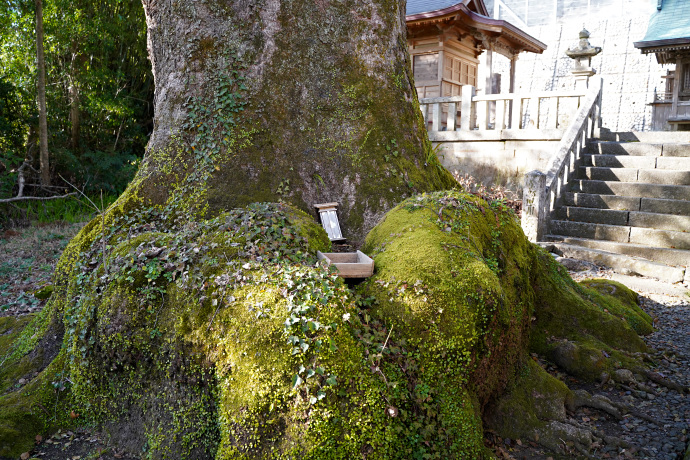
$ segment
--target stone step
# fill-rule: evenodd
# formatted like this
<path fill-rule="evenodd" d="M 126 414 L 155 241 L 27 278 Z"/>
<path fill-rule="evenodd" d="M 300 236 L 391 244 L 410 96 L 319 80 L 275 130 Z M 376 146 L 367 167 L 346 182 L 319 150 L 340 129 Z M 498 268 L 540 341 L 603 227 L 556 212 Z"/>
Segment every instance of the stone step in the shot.
<path fill-rule="evenodd" d="M 624 182 L 610 181 L 586 180 L 573 180 L 571 192 L 579 192 L 591 194 L 614 195 L 633 197 L 645 197 L 672 200 L 690 200 L 690 186 L 682 185 L 668 185 Z"/>
<path fill-rule="evenodd" d="M 550 233 L 554 235 L 567 236 L 582 238 L 600 239 L 621 242 L 629 242 L 630 234 L 630 227 L 593 223 L 574 222 L 561 220 L 552 220 L 551 223 Z"/>
<path fill-rule="evenodd" d="M 646 212 L 630 212 L 628 219 L 628 226 L 633 227 L 649 228 L 663 230 L 668 230 L 676 232 L 687 232 L 690 228 L 690 216 L 669 215 L 665 214 Z"/>
<path fill-rule="evenodd" d="M 558 220 L 552 220 L 551 225 L 551 233 L 555 235 L 607 240 L 625 243 L 636 243 L 659 247 L 682 249 L 690 249 L 690 233 L 677 231 L 615 225 Z"/>
<path fill-rule="evenodd" d="M 690 233 L 684 232 L 665 230 L 659 230 L 650 228 L 630 227 L 630 237 L 629 242 L 632 243 L 642 244 L 659 247 L 682 249 L 686 250 L 690 249 Z"/>
<path fill-rule="evenodd" d="M 690 157 L 662 157 L 640 156 L 612 155 L 598 154 L 586 154 L 584 160 L 585 166 L 617 168 L 652 169 L 685 171 L 690 171 Z"/>
<path fill-rule="evenodd" d="M 690 143 L 659 143 L 625 142 L 590 141 L 586 147 L 586 152 L 590 154 L 616 155 L 619 156 L 639 156 L 662 157 L 690 157 Z"/>
<path fill-rule="evenodd" d="M 666 282 L 673 283 L 682 282 L 684 278 L 686 269 L 682 267 L 675 267 L 638 257 L 614 253 L 602 250 L 563 243 L 542 243 L 544 247 L 565 257 L 587 260 L 596 264 L 606 266 L 611 268 L 615 271 L 625 274 L 638 274 L 644 276 L 652 277 Z"/>
<path fill-rule="evenodd" d="M 607 224 L 608 225 L 627 226 L 630 212 L 626 210 L 617 210 L 594 208 L 563 206 L 558 210 L 557 214 L 560 219 L 566 221 Z"/>
<path fill-rule="evenodd" d="M 565 204 L 568 206 L 576 206 L 580 207 L 648 212 L 653 212 L 666 214 L 690 216 L 690 201 L 670 200 L 649 198 L 631 197 L 627 197 L 612 195 L 608 195 L 577 193 L 565 193 Z"/>
<path fill-rule="evenodd" d="M 564 195 L 566 205 L 571 206 L 576 206 L 590 208 L 594 208 L 618 210 L 640 210 L 641 197 L 628 197 L 604 194 L 575 193 L 569 192 Z"/>
<path fill-rule="evenodd" d="M 645 245 L 629 243 L 624 243 L 609 241 L 549 235 L 545 238 L 549 241 L 554 241 L 568 244 L 578 246 L 631 256 L 640 257 L 652 261 L 662 263 L 666 265 L 687 267 L 690 263 L 690 251 L 677 249 L 651 247 Z"/>
<path fill-rule="evenodd" d="M 662 152 L 662 156 L 667 157 L 690 157 L 690 144 L 663 144 Z"/>
<path fill-rule="evenodd" d="M 656 169 L 673 170 L 686 171 L 690 171 L 690 157 L 669 157 L 658 157 L 656 160 Z"/>
<path fill-rule="evenodd" d="M 584 179 L 607 181 L 638 182 L 649 184 L 680 185 L 690 185 L 690 171 L 659 170 L 655 169 L 642 169 L 622 168 L 600 167 L 591 167 L 585 166 L 580 168 L 580 177 Z"/>
<path fill-rule="evenodd" d="M 653 169 L 657 167 L 657 159 L 662 157 L 642 156 L 619 155 L 601 154 L 587 154 L 584 158 L 584 162 L 586 166 L 617 168 L 619 168 Z"/>
<path fill-rule="evenodd" d="M 662 144 L 658 144 L 635 142 L 620 142 L 598 141 L 588 142 L 586 149 L 588 153 L 593 154 L 615 155 L 622 156 L 626 155 L 631 156 L 644 156 L 657 157 L 662 156 Z"/>
<path fill-rule="evenodd" d="M 639 211 L 644 212 L 651 212 L 675 215 L 679 215 L 690 216 L 690 201 L 667 199 L 645 198 L 641 198 L 641 200 Z"/>
<path fill-rule="evenodd" d="M 671 132 L 667 131 L 624 132 L 610 132 L 602 129 L 600 140 L 605 141 L 628 142 L 662 143 L 690 143 L 690 132 L 676 131 Z"/>
<path fill-rule="evenodd" d="M 656 213 L 621 210 L 615 210 L 595 208 L 564 206 L 559 209 L 558 214 L 561 219 L 570 221 L 592 223 L 598 223 L 612 225 L 649 228 L 682 232 L 690 230 L 690 216 L 671 215 Z"/>

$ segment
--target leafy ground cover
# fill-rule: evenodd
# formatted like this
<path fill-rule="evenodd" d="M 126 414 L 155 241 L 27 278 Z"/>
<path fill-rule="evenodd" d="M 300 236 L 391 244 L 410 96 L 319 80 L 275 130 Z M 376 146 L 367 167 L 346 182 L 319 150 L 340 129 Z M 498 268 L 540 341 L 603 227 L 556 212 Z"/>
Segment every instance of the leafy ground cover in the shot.
<path fill-rule="evenodd" d="M 41 224 L 21 229 L 6 230 L 0 234 L 0 317 L 7 316 L 16 316 L 36 312 L 45 304 L 45 299 L 38 298 L 33 294 L 49 284 L 58 259 L 67 244 L 83 225 L 83 223 L 60 223 Z M 42 297 L 39 291 L 38 297 Z"/>

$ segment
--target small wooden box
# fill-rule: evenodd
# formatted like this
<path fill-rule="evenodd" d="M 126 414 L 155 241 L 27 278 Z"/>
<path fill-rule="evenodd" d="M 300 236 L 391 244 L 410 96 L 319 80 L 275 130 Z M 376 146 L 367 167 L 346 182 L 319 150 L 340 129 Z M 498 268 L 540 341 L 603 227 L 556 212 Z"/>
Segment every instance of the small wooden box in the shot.
<path fill-rule="evenodd" d="M 365 278 L 373 275 L 374 267 L 374 261 L 365 254 L 359 251 L 348 253 L 323 253 L 317 250 L 317 256 L 319 260 L 325 260 L 329 266 L 332 264 L 338 269 L 339 275 L 343 278 Z"/>

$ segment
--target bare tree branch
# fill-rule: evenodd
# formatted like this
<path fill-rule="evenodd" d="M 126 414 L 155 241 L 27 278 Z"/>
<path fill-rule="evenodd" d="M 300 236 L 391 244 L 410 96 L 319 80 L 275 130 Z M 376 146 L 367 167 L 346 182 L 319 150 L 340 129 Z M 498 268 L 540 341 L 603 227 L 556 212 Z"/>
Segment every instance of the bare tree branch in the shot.
<path fill-rule="evenodd" d="M 21 201 L 27 201 L 31 200 L 38 201 L 44 201 L 58 199 L 66 198 L 72 196 L 77 195 L 77 192 L 73 192 L 68 194 L 56 196 L 46 197 L 24 196 L 19 196 L 7 199 L 0 199 L 0 203 L 9 203 Z"/>

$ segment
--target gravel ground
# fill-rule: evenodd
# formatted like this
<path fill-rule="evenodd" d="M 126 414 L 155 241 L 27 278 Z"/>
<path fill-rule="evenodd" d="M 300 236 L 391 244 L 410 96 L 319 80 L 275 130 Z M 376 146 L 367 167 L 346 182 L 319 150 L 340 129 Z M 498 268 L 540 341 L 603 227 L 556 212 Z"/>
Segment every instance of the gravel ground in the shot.
<path fill-rule="evenodd" d="M 690 291 L 682 285 L 667 285 L 647 279 L 628 278 L 628 285 L 640 294 L 641 307 L 654 318 L 656 331 L 644 338 L 650 349 L 647 359 L 655 373 L 669 381 L 678 383 L 686 387 L 686 391 L 680 392 L 649 380 L 646 376 L 634 375 L 635 382 L 623 385 L 612 382 L 593 384 L 584 383 L 564 374 L 554 365 L 541 360 L 541 365 L 549 372 L 559 377 L 573 390 L 583 389 L 594 395 L 602 395 L 614 402 L 626 405 L 634 409 L 635 414 L 627 413 L 621 421 L 604 412 L 586 407 L 569 414 L 569 423 L 582 427 L 589 427 L 608 437 L 622 441 L 618 445 L 604 440 L 602 436 L 595 438 L 589 457 L 573 451 L 565 442 L 563 446 L 567 458 L 622 459 L 632 458 L 665 460 L 680 459 L 690 459 L 688 448 L 690 424 L 690 396 L 687 392 L 687 387 L 690 382 Z M 487 439 L 499 458 L 528 459 L 547 459 L 562 458 L 563 454 L 547 452 L 535 444 L 518 440 L 500 439 L 489 432 Z M 613 271 L 578 261 L 571 261 L 564 265 L 577 269 L 569 272 L 576 281 L 591 278 L 619 279 Z M 665 295 L 638 289 L 635 286 L 657 286 L 656 291 L 671 292 L 676 295 Z"/>

